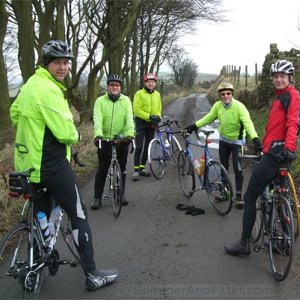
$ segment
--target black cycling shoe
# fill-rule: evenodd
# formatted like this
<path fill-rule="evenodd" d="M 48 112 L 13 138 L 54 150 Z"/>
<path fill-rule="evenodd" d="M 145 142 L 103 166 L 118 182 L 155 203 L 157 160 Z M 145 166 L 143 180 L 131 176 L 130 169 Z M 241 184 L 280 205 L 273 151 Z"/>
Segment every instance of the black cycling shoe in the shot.
<path fill-rule="evenodd" d="M 91 204 L 91 208 L 92 210 L 96 210 L 99 209 L 100 205 L 101 207 L 101 198 L 95 198 L 93 203 Z"/>
<path fill-rule="evenodd" d="M 225 252 L 231 255 L 250 255 L 251 253 L 250 244 L 249 239 L 245 241 L 245 240 L 242 239 L 236 243 L 233 244 L 228 246 L 224 246 Z"/>
<path fill-rule="evenodd" d="M 243 209 L 245 204 L 243 199 L 241 198 L 243 197 L 236 197 L 235 200 L 235 204 L 236 208 L 241 209 Z"/>

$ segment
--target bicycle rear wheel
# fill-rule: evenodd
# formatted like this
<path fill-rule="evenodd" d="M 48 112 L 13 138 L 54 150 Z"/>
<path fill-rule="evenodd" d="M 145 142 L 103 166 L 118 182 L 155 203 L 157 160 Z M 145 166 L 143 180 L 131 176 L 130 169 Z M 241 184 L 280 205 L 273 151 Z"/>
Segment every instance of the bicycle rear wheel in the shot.
<path fill-rule="evenodd" d="M 252 241 L 253 243 L 257 243 L 259 240 L 261 236 L 263 227 L 264 221 L 265 216 L 262 210 L 262 196 L 258 198 L 256 202 L 256 218 L 252 231 Z"/>
<path fill-rule="evenodd" d="M 292 177 L 290 173 L 289 172 L 287 176 L 288 180 L 287 195 L 286 195 L 288 200 L 289 200 L 291 208 L 293 214 L 294 224 L 295 238 L 298 237 L 300 229 L 300 223 L 299 204 L 295 187 Z"/>
<path fill-rule="evenodd" d="M 276 199 L 272 212 L 270 229 L 269 248 L 269 253 L 272 272 L 276 280 L 280 281 L 284 280 L 287 276 L 290 270 L 292 262 L 293 254 L 294 238 L 293 217 L 289 202 L 286 198 L 280 195 Z"/>
<path fill-rule="evenodd" d="M 0 247 L 0 299 L 36 299 L 38 298 L 43 280 L 43 267 L 37 268 L 44 260 L 44 253 L 42 245 L 35 232 L 33 235 L 33 266 L 31 271 L 29 265 L 29 254 L 30 228 L 28 223 L 24 222 L 17 225 L 8 232 L 1 242 Z"/>
<path fill-rule="evenodd" d="M 64 241 L 66 244 L 68 248 L 78 264 L 82 264 L 82 261 L 76 246 L 75 243 L 72 233 L 72 229 L 70 220 L 68 217 L 66 213 L 64 213 L 62 219 L 60 226 L 60 231 Z"/>
<path fill-rule="evenodd" d="M 174 135 L 170 135 L 169 137 L 170 149 L 170 162 L 172 165 L 176 165 L 177 161 L 177 159 L 178 155 L 181 150 L 181 148 L 180 144 L 177 139 Z"/>
<path fill-rule="evenodd" d="M 163 176 L 165 172 L 166 163 L 166 159 L 164 149 L 162 145 L 160 143 L 158 139 L 154 139 L 150 142 L 148 150 L 148 160 L 151 172 L 156 179 L 161 179 Z"/>
<path fill-rule="evenodd" d="M 179 152 L 178 159 L 177 167 L 179 182 L 182 190 L 184 194 L 187 198 L 189 198 L 193 195 L 195 188 L 195 174 L 193 166 L 185 152 L 183 150 Z"/>
<path fill-rule="evenodd" d="M 205 179 L 206 185 L 206 191 L 209 198 L 211 204 L 219 215 L 224 215 L 228 214 L 231 210 L 233 203 L 233 193 L 231 181 L 225 168 L 220 162 L 212 160 L 208 164 L 205 172 L 206 180 Z"/>
<path fill-rule="evenodd" d="M 121 213 L 122 201 L 123 190 L 122 186 L 122 182 L 121 169 L 119 164 L 118 161 L 114 161 L 112 164 L 110 171 L 110 185 L 109 187 L 110 191 L 110 195 L 112 202 L 113 211 L 113 215 L 117 218 L 120 214 Z"/>

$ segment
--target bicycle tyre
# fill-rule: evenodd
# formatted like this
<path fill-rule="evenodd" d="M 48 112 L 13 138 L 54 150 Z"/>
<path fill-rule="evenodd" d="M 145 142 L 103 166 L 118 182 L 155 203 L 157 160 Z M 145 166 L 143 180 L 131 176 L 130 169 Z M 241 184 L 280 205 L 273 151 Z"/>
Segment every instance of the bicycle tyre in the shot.
<path fill-rule="evenodd" d="M 289 201 L 290 201 L 290 205 L 292 210 L 294 221 L 295 238 L 297 238 L 299 234 L 300 230 L 300 223 L 299 204 L 298 199 L 293 179 L 290 173 L 288 172 L 287 176 L 288 180 L 288 192 L 287 196 Z"/>
<path fill-rule="evenodd" d="M 169 136 L 170 150 L 170 162 L 172 165 L 176 165 L 178 158 L 177 160 L 177 156 L 181 150 L 181 148 L 180 144 L 177 139 L 174 135 L 170 135 L 172 136 Z"/>
<path fill-rule="evenodd" d="M 211 204 L 218 214 L 223 216 L 228 214 L 230 212 L 233 205 L 233 191 L 231 182 L 228 174 L 225 168 L 221 163 L 217 161 L 211 160 L 208 164 L 206 168 L 205 174 L 206 178 L 205 182 L 207 183 L 205 188 L 209 199 Z M 221 198 L 223 200 L 216 200 Z"/>
<path fill-rule="evenodd" d="M 60 227 L 60 231 L 64 241 L 66 244 L 71 253 L 78 264 L 82 264 L 82 260 L 80 256 L 76 245 L 73 237 L 71 223 L 66 213 L 64 213 L 61 222 Z"/>
<path fill-rule="evenodd" d="M 0 247 L 0 299 L 37 299 L 40 292 L 43 280 L 43 274 L 44 268 L 42 267 L 30 272 L 29 269 L 29 245 L 28 245 L 30 233 L 30 225 L 26 222 L 22 222 L 11 229 L 5 236 L 1 242 Z M 41 263 L 45 261 L 45 255 L 42 244 L 37 236 L 36 231 L 33 234 L 33 244 L 35 245 L 33 253 L 33 265 Z"/>
<path fill-rule="evenodd" d="M 262 209 L 262 196 L 258 198 L 256 202 L 256 217 L 254 225 L 252 231 L 252 241 L 253 243 L 257 243 L 259 240 L 262 234 L 263 226 L 265 218 L 265 216 Z"/>
<path fill-rule="evenodd" d="M 195 187 L 195 174 L 193 166 L 186 153 L 183 149 L 182 151 L 179 152 L 178 158 L 177 169 L 180 186 L 184 194 L 187 198 L 191 198 L 194 193 Z"/>
<path fill-rule="evenodd" d="M 166 164 L 165 153 L 164 147 L 160 142 L 158 139 L 152 139 L 149 145 L 148 152 L 148 160 L 150 169 L 153 175 L 156 179 L 160 179 L 164 176 Z"/>
<path fill-rule="evenodd" d="M 122 205 L 122 197 L 123 193 L 122 184 L 122 178 L 121 169 L 119 164 L 118 161 L 114 161 L 112 164 L 110 171 L 111 172 L 110 177 L 110 184 L 109 188 L 110 190 L 110 195 L 112 202 L 113 214 L 116 218 L 120 216 Z"/>
<path fill-rule="evenodd" d="M 274 206 L 272 212 L 270 227 L 269 248 L 269 253 L 270 261 L 272 272 L 276 280 L 283 281 L 288 275 L 292 264 L 293 254 L 294 238 L 293 217 L 290 205 L 289 204 L 289 200 L 281 195 L 276 196 L 276 197 Z"/>

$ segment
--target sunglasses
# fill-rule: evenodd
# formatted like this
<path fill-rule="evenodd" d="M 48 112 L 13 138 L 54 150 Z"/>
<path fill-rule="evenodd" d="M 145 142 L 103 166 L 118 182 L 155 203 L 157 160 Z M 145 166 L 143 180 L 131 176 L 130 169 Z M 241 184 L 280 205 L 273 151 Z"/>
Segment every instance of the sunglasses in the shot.
<path fill-rule="evenodd" d="M 232 93 L 230 92 L 223 92 L 219 94 L 222 96 L 228 95 L 227 96 L 232 95 Z"/>

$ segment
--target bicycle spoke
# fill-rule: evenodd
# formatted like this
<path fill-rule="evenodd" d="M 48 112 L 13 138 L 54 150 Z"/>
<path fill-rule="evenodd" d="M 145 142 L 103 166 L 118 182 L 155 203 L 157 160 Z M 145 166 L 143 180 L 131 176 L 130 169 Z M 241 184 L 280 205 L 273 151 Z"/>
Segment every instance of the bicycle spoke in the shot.
<path fill-rule="evenodd" d="M 293 254 L 294 236 L 293 219 L 291 209 L 288 200 L 284 197 L 280 195 L 276 200 L 272 215 L 271 224 L 271 232 L 269 245 L 269 250 L 271 266 L 274 277 L 279 281 L 281 281 L 285 279 L 289 273 L 292 262 Z"/>
<path fill-rule="evenodd" d="M 233 201 L 232 202 L 233 194 L 232 186 L 227 172 L 225 168 L 217 161 L 211 161 L 208 166 L 206 170 L 206 190 L 210 201 L 212 205 L 217 212 L 217 213 L 221 215 L 225 215 L 229 213 L 232 207 Z"/>
<path fill-rule="evenodd" d="M 156 179 L 159 179 L 163 177 L 165 171 L 166 163 L 166 159 L 164 150 L 160 143 L 157 139 L 153 139 L 150 143 L 149 145 L 148 154 L 148 158 L 150 169 L 153 175 Z"/>
<path fill-rule="evenodd" d="M 42 261 L 43 249 L 35 235 L 33 238 L 34 245 L 33 252 L 33 266 L 31 271 L 29 268 L 29 240 L 30 234 L 28 226 L 24 224 L 19 224 L 9 232 L 3 240 L 0 246 L 0 299 L 37 299 L 39 295 L 43 279 L 43 268 L 38 268 L 38 263 Z"/>

